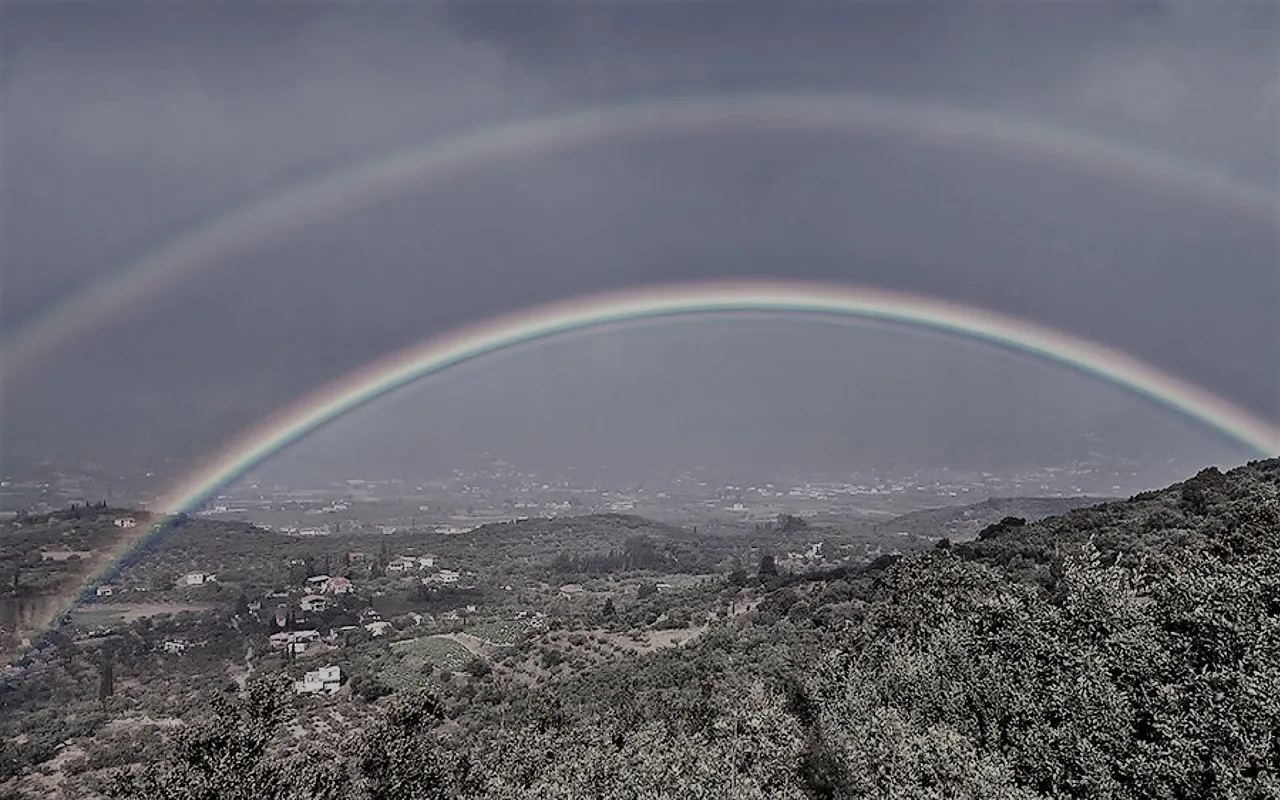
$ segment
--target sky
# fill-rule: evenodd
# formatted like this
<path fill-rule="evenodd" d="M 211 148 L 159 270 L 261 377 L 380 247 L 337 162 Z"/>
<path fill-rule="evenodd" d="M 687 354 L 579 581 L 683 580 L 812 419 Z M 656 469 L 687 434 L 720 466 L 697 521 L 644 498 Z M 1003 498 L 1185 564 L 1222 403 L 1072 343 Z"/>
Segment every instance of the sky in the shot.
<path fill-rule="evenodd" d="M 71 342 L 0 388 L 0 455 L 179 473 L 276 408 L 394 349 L 497 313 L 594 291 L 716 276 L 816 279 L 918 292 L 1002 311 L 1118 347 L 1275 421 L 1280 419 L 1278 228 L 1215 204 L 1076 165 L 879 133 L 731 129 L 596 142 L 554 155 L 517 159 L 360 206 L 219 260 L 149 302 Z M 0 332 L 7 337 L 181 233 L 298 182 L 394 149 L 488 125 L 651 98 L 750 92 L 854 92 L 979 111 L 1012 113 L 1160 150 L 1273 190 L 1280 181 L 1279 7 L 1269 3 L 807 4 L 504 5 L 140 4 L 6 4 L 0 80 Z M 319 435 L 311 454 L 339 472 L 380 463 L 442 470 L 470 451 L 504 448 L 533 462 L 610 461 L 622 469 L 713 459 L 756 466 L 893 462 L 1018 463 L 1069 458 L 1085 434 L 1102 430 L 1115 451 L 1210 461 L 1248 458 L 1195 426 L 1078 375 L 952 341 L 858 328 L 728 321 L 604 335 L 483 362 L 427 383 Z"/>

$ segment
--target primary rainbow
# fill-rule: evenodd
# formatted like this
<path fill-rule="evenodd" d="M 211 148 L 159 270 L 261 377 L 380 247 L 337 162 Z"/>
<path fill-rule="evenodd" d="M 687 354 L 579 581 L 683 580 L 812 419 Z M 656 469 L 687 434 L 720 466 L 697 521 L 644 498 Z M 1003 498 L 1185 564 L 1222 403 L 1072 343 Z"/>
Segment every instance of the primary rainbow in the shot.
<path fill-rule="evenodd" d="M 1070 367 L 1126 389 L 1190 417 L 1268 457 L 1280 453 L 1280 431 L 1266 421 L 1205 390 L 1114 349 L 1003 314 L 920 295 L 834 284 L 787 281 L 721 281 L 667 285 L 588 295 L 482 321 L 403 349 L 349 374 L 294 403 L 247 431 L 207 464 L 180 482 L 156 506 L 169 515 L 189 510 L 248 469 L 332 420 L 399 387 L 457 364 L 523 344 L 617 323 L 681 316 L 751 312 L 779 312 L 902 323 L 991 343 Z"/>
<path fill-rule="evenodd" d="M 788 281 L 720 281 L 667 285 L 584 296 L 493 318 L 423 341 L 366 366 L 314 392 L 255 425 L 181 481 L 154 508 L 166 516 L 115 548 L 108 566 L 73 597 L 64 598 L 62 608 L 47 621 L 46 630 L 59 623 L 130 557 L 164 531 L 175 515 L 193 509 L 249 469 L 341 415 L 405 385 L 458 364 L 523 345 L 617 324 L 693 315 L 771 312 L 905 324 L 994 344 L 1081 371 L 1145 397 L 1200 422 L 1268 457 L 1280 453 L 1280 432 L 1269 423 L 1219 397 L 1119 351 L 1010 316 L 920 295 L 831 284 Z"/>
<path fill-rule="evenodd" d="M 556 153 L 603 140 L 735 127 L 758 128 L 891 131 L 930 139 L 1024 153 L 1047 160 L 1073 162 L 1100 173 L 1148 183 L 1262 218 L 1269 226 L 1278 222 L 1276 193 L 1232 179 L 1222 171 L 1189 164 L 1179 158 L 1013 117 L 850 94 L 755 95 L 667 98 L 493 125 L 374 158 L 248 205 L 176 237 L 133 264 L 109 272 L 10 339 L 0 360 L 0 376 L 8 379 L 78 337 L 101 326 L 204 266 L 225 262 L 240 251 L 306 225 L 341 215 L 360 203 L 373 201 L 416 186 L 492 167 L 514 159 Z"/>

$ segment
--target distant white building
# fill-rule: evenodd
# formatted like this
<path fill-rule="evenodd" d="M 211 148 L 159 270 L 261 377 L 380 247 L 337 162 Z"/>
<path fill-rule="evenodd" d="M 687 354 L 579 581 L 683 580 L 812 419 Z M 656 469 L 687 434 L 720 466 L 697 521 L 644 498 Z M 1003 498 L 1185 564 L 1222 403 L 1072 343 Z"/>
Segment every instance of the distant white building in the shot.
<path fill-rule="evenodd" d="M 114 594 L 116 587 L 109 585 L 102 585 L 96 588 L 96 597 L 106 597 L 111 596 Z"/>
<path fill-rule="evenodd" d="M 375 621 L 367 623 L 362 627 L 374 637 L 379 637 L 384 635 L 390 631 L 392 627 L 391 624 L 385 621 Z"/>
<path fill-rule="evenodd" d="M 190 643 L 185 640 L 176 639 L 172 640 L 167 640 L 163 643 L 162 648 L 164 652 L 172 654 L 180 654 L 190 647 Z"/>
<path fill-rule="evenodd" d="M 179 579 L 178 584 L 181 586 L 196 586 L 217 581 L 215 575 L 201 572 L 192 572 L 184 575 Z"/>
<path fill-rule="evenodd" d="M 137 522 L 135 518 L 131 516 L 124 517 L 114 519 L 114 526 L 121 528 L 133 528 L 137 526 Z"/>
<path fill-rule="evenodd" d="M 307 578 L 305 582 L 307 590 L 319 593 L 325 591 L 326 586 L 330 580 L 329 575 L 318 575 Z"/>
<path fill-rule="evenodd" d="M 416 566 L 416 560 L 405 557 L 399 557 L 387 563 L 386 571 L 390 573 L 394 572 L 397 573 L 414 569 Z"/>
<path fill-rule="evenodd" d="M 300 601 L 300 607 L 302 611 L 311 612 L 317 612 L 324 611 L 327 607 L 328 602 L 326 597 L 318 595 L 306 595 Z"/>
<path fill-rule="evenodd" d="M 315 630 L 301 630 L 299 631 L 289 631 L 273 634 L 269 639 L 270 646 L 274 649 L 282 649 L 286 648 L 296 653 L 304 652 L 308 646 L 319 642 L 321 638 L 320 633 Z"/>
<path fill-rule="evenodd" d="M 302 680 L 295 682 L 295 692 L 299 694 L 316 694 L 324 693 L 333 694 L 340 690 L 342 677 L 340 667 L 331 665 L 313 671 L 307 672 Z"/>
<path fill-rule="evenodd" d="M 437 556 L 430 554 L 425 554 L 418 557 L 418 565 L 419 569 L 432 568 L 436 566 Z"/>

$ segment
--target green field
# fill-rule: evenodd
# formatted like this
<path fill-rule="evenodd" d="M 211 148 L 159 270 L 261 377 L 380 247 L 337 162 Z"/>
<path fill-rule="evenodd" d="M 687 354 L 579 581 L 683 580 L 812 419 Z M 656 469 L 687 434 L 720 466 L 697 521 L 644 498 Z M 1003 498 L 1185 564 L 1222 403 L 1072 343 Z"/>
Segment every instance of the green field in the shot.
<path fill-rule="evenodd" d="M 108 606 L 96 606 L 98 607 L 79 608 L 74 611 L 71 618 L 71 624 L 86 627 L 92 627 L 121 624 L 125 621 L 125 612 L 121 609 L 114 609 Z"/>
<path fill-rule="evenodd" d="M 429 636 L 395 643 L 392 646 L 394 651 L 402 655 L 400 664 L 412 669 L 428 662 L 437 668 L 452 671 L 459 671 L 474 657 L 466 648 L 453 640 L 434 636 Z"/>
<path fill-rule="evenodd" d="M 532 620 L 500 621 L 480 623 L 466 628 L 464 632 L 497 646 L 511 646 L 519 643 L 532 627 Z"/>

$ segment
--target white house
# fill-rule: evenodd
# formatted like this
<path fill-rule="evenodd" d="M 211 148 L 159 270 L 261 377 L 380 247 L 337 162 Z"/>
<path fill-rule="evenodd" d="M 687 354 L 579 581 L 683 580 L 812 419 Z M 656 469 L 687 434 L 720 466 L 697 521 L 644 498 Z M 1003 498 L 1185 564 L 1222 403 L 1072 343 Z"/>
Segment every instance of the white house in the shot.
<path fill-rule="evenodd" d="M 305 579 L 303 590 L 313 594 L 323 593 L 330 579 L 329 575 L 316 575 Z"/>
<path fill-rule="evenodd" d="M 116 587 L 109 585 L 102 585 L 96 588 L 96 597 L 107 597 L 113 595 Z"/>
<path fill-rule="evenodd" d="M 216 575 L 200 572 L 193 572 L 183 575 L 178 582 L 180 586 L 197 586 L 216 581 Z"/>
<path fill-rule="evenodd" d="M 375 621 L 367 623 L 363 626 L 372 636 L 379 637 L 384 635 L 391 630 L 392 627 L 390 623 L 383 621 Z"/>
<path fill-rule="evenodd" d="M 303 630 L 276 633 L 269 637 L 270 646 L 274 649 L 287 647 L 296 652 L 303 652 L 308 644 L 319 642 L 321 637 L 319 632 L 315 630 Z"/>
<path fill-rule="evenodd" d="M 341 688 L 341 667 L 330 665 L 317 670 L 307 672 L 302 680 L 295 682 L 295 692 L 301 694 L 335 693 Z"/>
<path fill-rule="evenodd" d="M 437 557 L 433 554 L 425 554 L 418 557 L 418 565 L 419 569 L 432 568 L 436 566 Z"/>
<path fill-rule="evenodd" d="M 407 557 L 399 557 L 387 563 L 386 572 L 403 572 L 415 568 L 416 564 L 415 560 Z"/>
<path fill-rule="evenodd" d="M 162 648 L 164 652 L 174 654 L 179 654 L 188 649 L 190 645 L 186 640 L 175 639 L 173 640 L 167 640 L 163 643 Z"/>
<path fill-rule="evenodd" d="M 124 517 L 114 519 L 114 526 L 121 528 L 133 528 L 137 526 L 137 522 L 135 518 L 131 516 Z"/>
<path fill-rule="evenodd" d="M 323 611 L 327 606 L 327 598 L 319 595 L 306 595 L 300 601 L 300 607 L 302 611 L 313 612 Z"/>
<path fill-rule="evenodd" d="M 459 573 L 455 571 L 444 569 L 442 569 L 433 576 L 436 582 L 447 584 L 457 583 L 460 577 Z"/>

